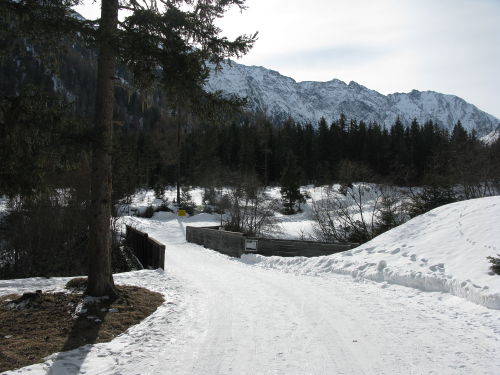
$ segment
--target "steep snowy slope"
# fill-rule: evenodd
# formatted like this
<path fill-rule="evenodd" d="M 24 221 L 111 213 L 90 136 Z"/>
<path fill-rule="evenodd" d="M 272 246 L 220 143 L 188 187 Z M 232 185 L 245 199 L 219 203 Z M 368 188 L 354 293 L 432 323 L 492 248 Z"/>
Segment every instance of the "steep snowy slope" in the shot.
<path fill-rule="evenodd" d="M 494 130 L 481 137 L 481 140 L 486 144 L 490 145 L 497 141 L 500 137 L 500 127 L 496 130 Z"/>
<path fill-rule="evenodd" d="M 392 125 L 398 116 L 408 125 L 415 117 L 421 123 L 431 120 L 450 130 L 459 119 L 467 130 L 477 129 L 479 135 L 487 134 L 499 126 L 500 120 L 482 111 L 458 97 L 451 95 L 446 95 L 431 91 L 420 92 L 415 90 L 409 93 L 396 93 L 385 96 L 352 81 L 348 84 L 336 79 L 326 82 L 298 82 L 266 68 L 233 63 L 229 65 L 224 65 L 222 71 L 212 74 L 207 84 L 208 89 L 214 91 L 218 90 L 248 98 L 249 110 L 264 112 L 277 121 L 284 121 L 290 116 L 297 121 L 317 123 L 322 116 L 328 121 L 337 120 L 342 112 L 350 119 L 364 120 L 366 122 L 375 121 L 388 126 Z"/>

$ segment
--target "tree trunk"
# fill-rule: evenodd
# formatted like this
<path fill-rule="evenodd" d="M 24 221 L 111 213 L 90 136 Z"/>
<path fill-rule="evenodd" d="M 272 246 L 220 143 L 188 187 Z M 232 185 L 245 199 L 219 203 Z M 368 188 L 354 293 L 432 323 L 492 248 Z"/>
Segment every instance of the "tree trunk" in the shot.
<path fill-rule="evenodd" d="M 177 204 L 178 210 L 180 207 L 180 189 L 181 169 L 181 157 L 180 136 L 180 120 L 178 117 L 177 128 Z"/>
<path fill-rule="evenodd" d="M 91 187 L 90 227 L 88 248 L 89 256 L 88 284 L 86 294 L 93 296 L 116 296 L 111 267 L 111 233 L 110 229 L 111 209 L 112 175 L 111 163 L 112 147 L 112 132 L 114 97 L 115 58 L 116 54 L 113 40 L 117 30 L 118 14 L 118 0 L 101 0 L 101 17 L 99 29 L 99 51 L 97 75 L 97 83 L 95 113 L 95 136 L 93 143 Z"/>

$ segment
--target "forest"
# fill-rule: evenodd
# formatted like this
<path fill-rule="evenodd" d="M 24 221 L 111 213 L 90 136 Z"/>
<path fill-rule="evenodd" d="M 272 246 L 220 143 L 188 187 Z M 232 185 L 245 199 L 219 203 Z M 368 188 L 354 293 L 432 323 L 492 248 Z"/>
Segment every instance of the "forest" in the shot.
<path fill-rule="evenodd" d="M 118 154 L 117 163 L 128 155 L 127 171 L 133 170 L 132 178 L 136 178 L 135 187 L 150 187 L 170 185 L 176 183 L 176 163 L 179 156 L 181 167 L 183 185 L 211 186 L 230 183 L 231 175 L 256 175 L 264 186 L 281 184 L 285 175 L 292 173 L 297 183 L 322 185 L 341 181 L 346 183 L 357 181 L 380 182 L 402 186 L 432 185 L 447 186 L 462 184 L 472 198 L 475 187 L 491 188 L 499 174 L 500 156 L 499 142 L 488 145 L 479 140 L 474 132 L 469 134 L 459 122 L 455 126 L 451 134 L 430 121 L 421 125 L 415 120 L 410 124 L 403 124 L 399 120 L 389 128 L 373 123 L 369 124 L 342 116 L 329 124 L 323 119 L 317 124 L 299 124 L 290 119 L 282 124 L 274 124 L 261 115 L 247 113 L 239 116 L 226 125 L 203 123 L 187 126 L 180 126 L 180 143 L 177 147 L 177 128 L 159 126 L 135 131 L 126 127 L 118 130 L 116 145 Z M 121 175 L 117 164 L 116 177 Z"/>
<path fill-rule="evenodd" d="M 329 124 L 324 119 L 318 124 L 299 124 L 290 119 L 282 124 L 274 124 L 261 114 L 235 112 L 220 122 L 196 120 L 184 113 L 161 112 L 154 106 L 144 109 L 144 120 L 128 123 L 116 121 L 114 127 L 113 166 L 113 205 L 125 201 L 141 189 L 154 189 L 159 197 L 167 186 L 177 184 L 177 178 L 187 194 L 192 185 L 208 188 L 237 187 L 251 180 L 255 187 L 280 186 L 292 192 L 303 184 L 326 185 L 338 183 L 348 186 L 355 182 L 368 182 L 399 186 L 428 186 L 435 201 L 418 213 L 449 202 L 495 194 L 499 186 L 500 141 L 487 145 L 457 123 L 451 134 L 431 122 L 404 124 L 398 121 L 388 129 L 379 125 L 349 120 L 343 116 Z M 9 214 L 2 221 L 3 250 L 1 256 L 8 266 L 0 268 L 1 277 L 80 274 L 86 271 L 86 246 L 89 188 L 91 134 L 84 116 L 77 113 L 73 104 L 51 93 L 33 87 L 20 95 L 2 98 L 0 108 L 3 120 L 0 152 L 2 160 L 0 191 L 8 198 Z M 115 271 L 127 269 L 118 255 L 116 241 L 113 254 Z M 374 232 L 368 236 L 346 237 L 347 240 L 368 240 Z M 236 224 L 229 222 L 234 228 L 242 229 Z M 117 89 L 117 98 L 124 93 Z"/>
<path fill-rule="evenodd" d="M 114 95 L 112 170 L 112 205 L 129 198 L 140 189 L 154 189 L 160 196 L 165 187 L 178 184 L 188 190 L 193 185 L 207 188 L 235 187 L 250 179 L 255 187 L 280 186 L 292 193 L 302 185 L 328 185 L 339 183 L 348 186 L 354 182 L 367 182 L 409 187 L 416 186 L 458 193 L 442 203 L 494 194 L 500 183 L 500 141 L 484 144 L 474 132 L 468 133 L 458 121 L 450 133 L 433 122 L 405 124 L 398 120 L 390 128 L 341 115 L 338 119 L 323 119 L 317 124 L 302 124 L 289 119 L 282 123 L 274 123 L 263 114 L 246 112 L 241 99 L 229 103 L 197 102 L 197 111 L 181 102 L 171 106 L 167 93 L 157 88 L 146 90 L 135 87 L 129 71 L 123 66 L 118 66 Z M 29 43 L 24 39 L 4 38 L 0 69 L 0 162 L 0 193 L 9 207 L 9 214 L 1 218 L 0 229 L 3 250 L 0 254 L 0 277 L 79 274 L 86 273 L 92 146 L 95 141 L 92 116 L 94 112 L 96 53 L 75 41 L 46 55 L 38 55 L 36 41 Z M 115 271 L 124 266 L 115 262 Z"/>

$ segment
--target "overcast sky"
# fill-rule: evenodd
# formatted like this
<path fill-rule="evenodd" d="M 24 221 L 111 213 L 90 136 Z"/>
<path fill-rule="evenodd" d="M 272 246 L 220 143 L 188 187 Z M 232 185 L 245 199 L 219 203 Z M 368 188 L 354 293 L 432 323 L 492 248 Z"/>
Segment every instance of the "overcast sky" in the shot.
<path fill-rule="evenodd" d="M 354 81 L 384 94 L 417 90 L 431 90 L 459 96 L 483 110 L 500 118 L 500 0 L 247 0 L 248 9 L 243 12 L 231 11 L 219 23 L 225 34 L 233 37 L 242 33 L 259 32 L 259 39 L 251 52 L 237 62 L 245 64 L 263 66 L 300 81 L 308 80 L 325 81 L 337 78 L 347 82 Z M 95 16 L 96 10 L 90 7 L 77 9 L 86 17 Z"/>

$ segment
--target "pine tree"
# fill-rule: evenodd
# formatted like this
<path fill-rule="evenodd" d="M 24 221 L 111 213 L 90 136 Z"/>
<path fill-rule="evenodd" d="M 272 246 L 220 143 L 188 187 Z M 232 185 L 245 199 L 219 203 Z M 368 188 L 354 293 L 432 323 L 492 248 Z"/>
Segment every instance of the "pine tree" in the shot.
<path fill-rule="evenodd" d="M 435 208 L 458 201 L 459 199 L 451 186 L 444 186 L 430 185 L 432 186 L 427 186 L 419 193 L 414 195 L 409 205 L 409 216 L 414 217 L 423 214 Z"/>
<path fill-rule="evenodd" d="M 383 233 L 399 225 L 402 221 L 398 214 L 397 199 L 389 195 L 384 195 L 381 200 L 380 207 L 376 224 L 375 229 L 376 235 Z"/>
<path fill-rule="evenodd" d="M 296 213 L 295 206 L 298 202 L 300 208 L 300 203 L 304 203 L 304 197 L 300 190 L 300 181 L 302 177 L 302 172 L 293 154 L 289 151 L 287 158 L 287 163 L 281 178 L 281 192 L 284 209 L 283 213 L 288 215 Z"/>
<path fill-rule="evenodd" d="M 316 149 L 317 157 L 319 164 L 316 166 L 318 175 L 323 183 L 327 182 L 327 183 L 331 182 L 331 171 L 330 158 L 332 145 L 331 144 L 330 133 L 328 125 L 325 119 L 322 117 L 318 124 L 318 133 Z"/>
<path fill-rule="evenodd" d="M 220 96 L 204 93 L 203 85 L 209 74 L 207 63 L 218 64 L 228 57 L 241 55 L 247 52 L 256 39 L 256 34 L 249 36 L 241 36 L 232 41 L 220 36 L 220 30 L 214 23 L 232 4 L 244 9 L 244 0 L 152 1 L 140 3 L 136 1 L 101 0 L 101 18 L 97 21 L 83 21 L 75 17 L 70 7 L 77 4 L 79 0 L 4 0 L 0 8 L 2 21 L 15 19 L 7 25 L 17 24 L 19 34 L 37 41 L 47 44 L 47 40 L 65 40 L 70 33 L 98 49 L 98 63 L 94 123 L 89 244 L 89 269 L 87 294 L 94 296 L 115 295 L 110 260 L 110 230 L 112 179 L 111 173 L 112 131 L 116 64 L 118 59 L 127 66 L 131 73 L 135 84 L 145 88 L 157 86 L 167 92 L 174 106 L 181 103 L 194 109 L 210 110 L 223 101 Z M 118 17 L 120 9 L 129 12 L 119 24 Z"/>

